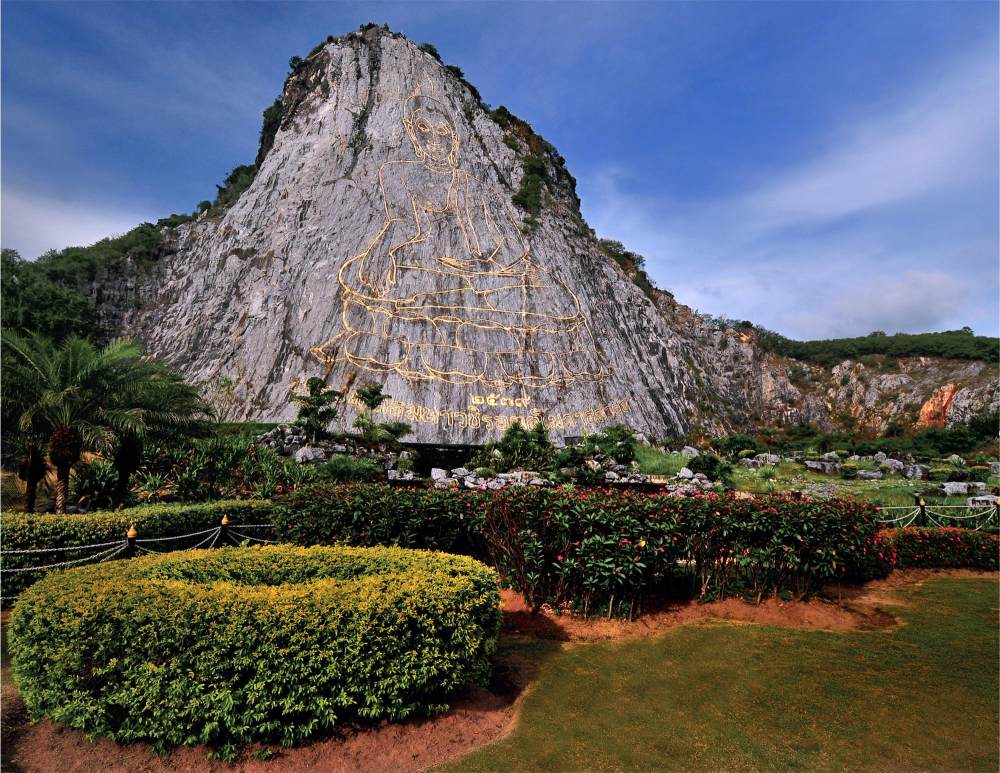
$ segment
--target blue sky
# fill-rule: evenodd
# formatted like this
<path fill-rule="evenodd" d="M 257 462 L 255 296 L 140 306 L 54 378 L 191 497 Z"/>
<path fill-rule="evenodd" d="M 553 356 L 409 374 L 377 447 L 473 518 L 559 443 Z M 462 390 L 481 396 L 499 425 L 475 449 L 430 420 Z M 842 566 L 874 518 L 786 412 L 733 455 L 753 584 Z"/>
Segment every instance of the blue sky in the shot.
<path fill-rule="evenodd" d="M 996 335 L 998 327 L 998 9 L 997 3 L 478 3 L 48 3 L 8 0 L 2 4 L 2 244 L 32 258 L 46 249 L 89 242 L 173 212 L 190 212 L 235 165 L 254 160 L 262 110 L 279 93 L 290 55 L 303 55 L 328 34 L 342 34 L 367 21 L 384 22 L 418 42 L 434 42 L 446 62 L 459 65 L 489 103 L 506 105 L 557 146 L 577 178 L 585 216 L 598 231 L 645 255 L 655 282 L 700 311 L 753 321 L 797 338 L 961 328 Z"/>

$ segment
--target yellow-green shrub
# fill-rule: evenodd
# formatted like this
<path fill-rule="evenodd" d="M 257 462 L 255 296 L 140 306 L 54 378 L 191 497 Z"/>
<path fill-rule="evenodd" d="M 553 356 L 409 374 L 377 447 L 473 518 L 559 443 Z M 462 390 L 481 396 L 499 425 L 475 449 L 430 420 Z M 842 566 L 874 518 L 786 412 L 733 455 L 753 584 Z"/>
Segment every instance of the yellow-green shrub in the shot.
<path fill-rule="evenodd" d="M 236 746 L 256 740 L 293 744 L 346 722 L 388 720 L 443 711 L 449 693 L 488 674 L 500 621 L 497 573 L 473 559 L 442 553 L 391 548 L 279 547 L 186 551 L 53 573 L 23 593 L 12 613 L 10 636 L 16 682 L 31 713 L 121 743 L 149 741 L 159 748 L 206 742 L 229 752 Z"/>
<path fill-rule="evenodd" d="M 187 534 L 218 526 L 225 515 L 233 525 L 271 522 L 271 502 L 252 500 L 231 500 L 201 503 L 156 504 L 115 511 L 98 511 L 83 515 L 70 515 L 3 513 L 0 523 L 4 551 L 48 550 L 123 541 L 130 526 L 135 524 L 141 540 Z M 50 552 L 2 556 L 3 569 L 12 569 L 53 564 L 79 559 L 99 551 L 54 550 Z M 47 573 L 47 569 L 34 572 L 2 573 L 2 594 L 5 599 L 16 596 Z M 170 543 L 170 547 L 189 547 L 198 543 L 200 538 Z"/>

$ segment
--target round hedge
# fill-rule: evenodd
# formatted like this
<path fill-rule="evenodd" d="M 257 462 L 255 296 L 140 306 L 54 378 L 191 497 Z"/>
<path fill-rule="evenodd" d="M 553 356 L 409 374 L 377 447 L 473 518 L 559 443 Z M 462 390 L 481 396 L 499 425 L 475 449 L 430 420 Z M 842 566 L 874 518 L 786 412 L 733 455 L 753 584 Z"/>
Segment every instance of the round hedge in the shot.
<path fill-rule="evenodd" d="M 13 609 L 10 637 L 16 683 L 33 717 L 43 716 L 90 734 L 105 735 L 121 743 L 148 741 L 158 748 L 203 743 L 230 748 L 256 740 L 292 744 L 345 722 L 391 720 L 443 711 L 449 692 L 487 677 L 500 623 L 497 573 L 473 559 L 441 553 L 393 548 L 275 547 L 188 551 L 85 567 L 50 575 L 26 591 Z"/>

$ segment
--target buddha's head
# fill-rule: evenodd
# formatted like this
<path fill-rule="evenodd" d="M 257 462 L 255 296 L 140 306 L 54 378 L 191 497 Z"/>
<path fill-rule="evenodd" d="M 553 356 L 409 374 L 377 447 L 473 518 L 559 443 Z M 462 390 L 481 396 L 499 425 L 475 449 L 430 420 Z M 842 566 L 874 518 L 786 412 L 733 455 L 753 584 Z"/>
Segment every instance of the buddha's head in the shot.
<path fill-rule="evenodd" d="M 459 143 L 458 133 L 450 114 L 442 103 L 432 98 L 423 96 L 412 96 L 405 103 L 403 122 L 405 129 L 413 144 L 417 158 L 433 165 L 457 166 Z"/>

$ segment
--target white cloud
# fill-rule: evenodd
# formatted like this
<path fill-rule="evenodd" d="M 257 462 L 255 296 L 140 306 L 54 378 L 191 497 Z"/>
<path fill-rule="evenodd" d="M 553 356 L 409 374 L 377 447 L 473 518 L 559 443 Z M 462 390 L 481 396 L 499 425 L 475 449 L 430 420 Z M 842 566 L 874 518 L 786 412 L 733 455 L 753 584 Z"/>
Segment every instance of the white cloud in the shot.
<path fill-rule="evenodd" d="M 982 174 L 983 149 L 995 147 L 997 132 L 996 70 L 992 51 L 966 59 L 903 103 L 865 120 L 840 128 L 826 153 L 806 165 L 778 177 L 747 197 L 745 204 L 765 218 L 765 224 L 775 226 L 813 220 L 828 220 L 891 204 L 956 185 Z"/>
<path fill-rule="evenodd" d="M 995 333 L 997 324 L 997 108 L 995 51 L 977 52 L 937 74 L 906 98 L 830 134 L 831 143 L 809 160 L 747 183 L 743 191 L 696 204 L 637 195 L 626 171 L 611 166 L 579 181 L 588 220 L 600 234 L 615 238 L 646 257 L 650 274 L 680 300 L 702 311 L 754 321 L 799 339 L 865 334 L 876 328 L 900 333 L 971 325 L 982 333 Z"/>
<path fill-rule="evenodd" d="M 156 215 L 113 205 L 84 204 L 43 195 L 31 194 L 15 190 L 5 190 L 0 201 L 0 219 L 2 223 L 0 238 L 3 247 L 17 250 L 23 258 L 33 259 L 50 249 L 59 249 L 69 246 L 89 245 L 103 238 L 128 231 L 144 220 L 156 220 Z"/>

